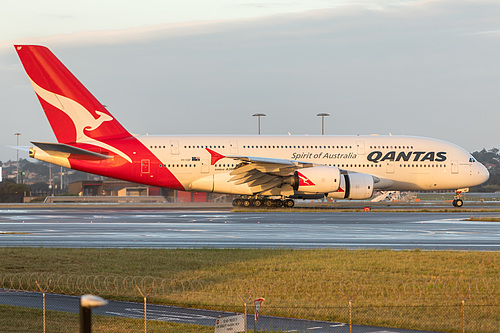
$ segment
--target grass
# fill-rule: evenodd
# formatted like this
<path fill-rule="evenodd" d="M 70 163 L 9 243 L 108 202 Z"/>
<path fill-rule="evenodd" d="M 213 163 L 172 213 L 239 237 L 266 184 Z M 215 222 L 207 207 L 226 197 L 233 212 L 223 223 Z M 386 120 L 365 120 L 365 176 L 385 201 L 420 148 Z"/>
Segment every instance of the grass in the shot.
<path fill-rule="evenodd" d="M 498 217 L 476 217 L 472 216 L 468 219 L 463 220 L 465 221 L 469 221 L 494 222 L 500 222 L 500 216 Z"/>
<path fill-rule="evenodd" d="M 347 299 L 354 297 L 354 323 L 433 330 L 456 331 L 461 327 L 461 300 L 457 292 L 467 296 L 466 304 L 469 309 L 474 309 L 474 314 L 467 312 L 476 332 L 495 332 L 500 325 L 500 253 L 494 252 L 359 250 L 227 249 L 205 249 L 199 250 L 169 249 L 94 249 L 0 248 L 0 283 L 7 287 L 37 290 L 33 280 L 37 279 L 44 288 L 51 279 L 50 289 L 56 292 L 72 294 L 94 293 L 110 299 L 143 301 L 134 284 L 147 291 L 154 280 L 154 289 L 147 302 L 242 312 L 242 306 L 236 292 L 246 297 L 254 290 L 253 297 L 265 297 L 262 314 L 348 322 Z"/>
<path fill-rule="evenodd" d="M 5 235 L 20 234 L 30 234 L 32 233 L 20 232 L 0 232 L 0 235 Z"/>

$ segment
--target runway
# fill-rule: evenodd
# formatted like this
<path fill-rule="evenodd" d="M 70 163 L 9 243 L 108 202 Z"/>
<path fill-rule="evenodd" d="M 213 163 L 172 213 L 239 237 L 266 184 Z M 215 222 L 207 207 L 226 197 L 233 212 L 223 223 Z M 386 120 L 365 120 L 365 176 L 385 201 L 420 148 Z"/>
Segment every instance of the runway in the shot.
<path fill-rule="evenodd" d="M 0 209 L 0 246 L 56 247 L 171 248 L 344 248 L 431 249 L 500 251 L 500 222 L 470 222 L 461 220 L 470 217 L 471 213 L 405 213 L 347 212 L 275 213 L 271 212 L 243 213 L 234 213 L 225 210 L 215 211 L 192 210 L 128 209 L 103 208 L 67 209 L 55 208 L 37 209 Z M 480 213 L 481 216 L 498 216 L 498 213 Z"/>

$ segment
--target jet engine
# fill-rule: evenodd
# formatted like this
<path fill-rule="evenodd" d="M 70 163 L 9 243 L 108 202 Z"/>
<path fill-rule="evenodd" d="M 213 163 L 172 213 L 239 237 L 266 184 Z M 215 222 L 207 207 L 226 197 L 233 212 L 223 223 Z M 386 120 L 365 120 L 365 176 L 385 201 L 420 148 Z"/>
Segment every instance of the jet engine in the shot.
<path fill-rule="evenodd" d="M 356 173 L 350 173 L 341 175 L 340 183 L 340 187 L 337 191 L 328 193 L 327 197 L 331 198 L 340 199 L 353 199 L 357 200 L 368 199 L 373 195 L 374 181 L 372 176 L 368 174 Z"/>
<path fill-rule="evenodd" d="M 341 176 L 339 168 L 334 167 L 321 166 L 315 167 L 305 168 L 295 171 L 291 180 L 291 184 L 295 192 L 299 192 L 309 194 L 325 194 L 325 193 L 337 191 L 339 188 Z"/>

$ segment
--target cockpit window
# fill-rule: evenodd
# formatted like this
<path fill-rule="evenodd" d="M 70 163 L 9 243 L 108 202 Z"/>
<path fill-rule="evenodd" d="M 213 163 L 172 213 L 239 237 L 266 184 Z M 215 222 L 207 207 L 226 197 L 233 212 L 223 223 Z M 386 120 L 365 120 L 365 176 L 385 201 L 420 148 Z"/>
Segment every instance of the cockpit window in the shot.
<path fill-rule="evenodd" d="M 476 160 L 475 159 L 471 157 L 470 159 L 469 157 L 469 162 L 472 163 L 476 162 Z"/>

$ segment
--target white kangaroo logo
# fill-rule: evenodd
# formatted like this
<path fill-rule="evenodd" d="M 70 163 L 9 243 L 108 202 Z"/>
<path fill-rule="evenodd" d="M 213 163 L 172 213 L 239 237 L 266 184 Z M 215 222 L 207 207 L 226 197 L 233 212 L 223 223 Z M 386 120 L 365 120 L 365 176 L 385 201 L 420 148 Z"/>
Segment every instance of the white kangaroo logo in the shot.
<path fill-rule="evenodd" d="M 91 116 L 88 118 L 92 118 L 94 120 L 94 124 L 92 125 L 88 125 L 84 127 L 84 130 L 91 131 L 95 130 L 96 129 L 104 122 L 113 120 L 113 117 L 100 111 L 95 110 L 95 112 L 99 117 L 96 119 Z"/>
<path fill-rule="evenodd" d="M 109 150 L 124 158 L 129 162 L 133 163 L 129 156 L 116 148 L 100 141 L 91 138 L 85 134 L 85 131 L 93 131 L 103 124 L 104 122 L 113 120 L 113 117 L 100 111 L 95 111 L 99 117 L 96 120 L 87 109 L 77 102 L 64 96 L 56 94 L 39 86 L 30 78 L 30 80 L 37 95 L 48 103 L 52 105 L 68 115 L 74 124 L 76 132 L 76 137 L 75 142 L 89 144 L 101 147 Z"/>

